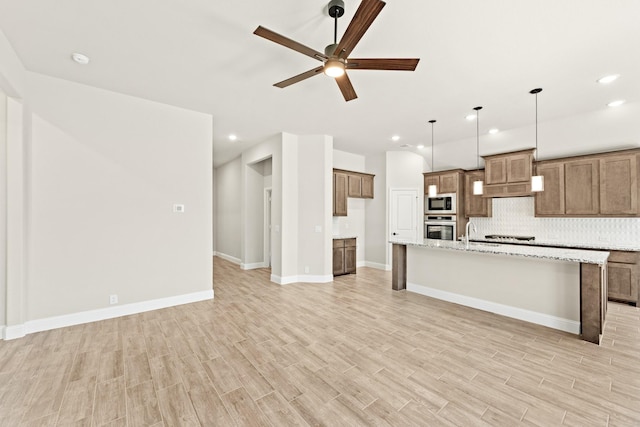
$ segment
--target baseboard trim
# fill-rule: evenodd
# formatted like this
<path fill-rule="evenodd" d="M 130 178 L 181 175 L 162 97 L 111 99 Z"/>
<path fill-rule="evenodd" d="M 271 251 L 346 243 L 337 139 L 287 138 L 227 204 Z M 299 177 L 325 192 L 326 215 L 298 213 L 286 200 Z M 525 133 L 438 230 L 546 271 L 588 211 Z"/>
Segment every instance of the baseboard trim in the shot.
<path fill-rule="evenodd" d="M 54 329 L 92 322 L 150 311 L 184 304 L 213 299 L 214 297 L 214 290 L 209 290 L 151 300 L 100 309 L 92 310 L 64 315 L 28 321 L 21 325 L 9 326 L 5 326 L 3 336 L 5 340 L 13 339 L 23 337 L 28 334 Z"/>
<path fill-rule="evenodd" d="M 285 285 L 295 283 L 328 283 L 333 281 L 333 275 L 307 275 L 287 276 L 283 277 L 271 274 L 270 280 L 275 283 L 282 285 Z"/>
<path fill-rule="evenodd" d="M 268 266 L 263 262 L 259 262 L 255 263 L 241 263 L 239 267 L 243 270 L 249 270 L 261 268 L 265 268 Z"/>
<path fill-rule="evenodd" d="M 407 282 L 407 290 L 416 293 L 438 299 L 505 316 L 529 322 L 575 334 L 580 334 L 580 322 L 520 308 L 505 305 L 489 301 L 463 295 L 457 294 Z"/>
<path fill-rule="evenodd" d="M 238 258 L 219 252 L 214 252 L 214 256 L 217 256 L 232 263 L 240 265 L 241 264 L 241 260 Z"/>
<path fill-rule="evenodd" d="M 390 265 L 382 264 L 369 261 L 364 261 L 364 266 L 377 269 L 380 270 L 387 271 L 391 271 L 392 269 Z"/>

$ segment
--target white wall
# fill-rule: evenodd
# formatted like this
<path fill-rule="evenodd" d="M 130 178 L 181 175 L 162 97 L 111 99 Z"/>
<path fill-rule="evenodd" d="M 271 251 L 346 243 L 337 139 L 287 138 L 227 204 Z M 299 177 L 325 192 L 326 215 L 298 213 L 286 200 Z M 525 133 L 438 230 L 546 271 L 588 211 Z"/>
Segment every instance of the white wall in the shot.
<path fill-rule="evenodd" d="M 365 265 L 376 268 L 386 270 L 390 270 L 391 266 L 387 264 L 387 229 L 388 225 L 387 216 L 387 185 L 386 154 L 378 154 L 366 157 L 367 172 L 375 174 L 374 183 L 374 198 L 367 203 L 365 221 L 365 230 L 366 238 L 365 247 L 366 261 Z"/>
<path fill-rule="evenodd" d="M 215 169 L 215 180 L 216 208 L 214 217 L 216 232 L 216 236 L 215 249 L 217 254 L 238 263 L 240 262 L 241 254 L 241 223 L 240 210 L 242 197 L 241 180 L 241 157 L 237 158 Z"/>
<path fill-rule="evenodd" d="M 332 161 L 333 141 L 331 137 L 322 135 L 309 135 L 298 137 L 298 224 L 298 262 L 297 269 L 299 281 L 324 282 L 332 280 L 332 243 L 331 239 L 332 193 Z"/>
<path fill-rule="evenodd" d="M 7 208 L 7 190 L 6 186 L 7 182 L 7 137 L 7 97 L 0 88 L 0 327 L 6 325 L 6 278 L 7 264 L 6 266 L 7 228 L 6 216 Z"/>
<path fill-rule="evenodd" d="M 366 225 L 366 208 L 370 203 L 370 199 L 347 198 L 347 216 L 332 217 L 332 233 L 334 237 L 357 237 L 357 251 L 356 258 L 358 267 L 365 265 L 365 261 L 366 235 L 365 231 Z M 372 173 L 365 166 L 365 157 L 361 155 L 333 149 L 333 168 L 361 172 Z M 374 179 L 374 184 L 379 179 L 377 175 Z M 377 196 L 374 187 L 374 196 Z"/>
<path fill-rule="evenodd" d="M 109 307 L 109 294 L 118 294 L 120 305 L 193 293 L 211 291 L 212 205 L 212 119 L 207 115 L 33 73 L 28 73 L 26 98 L 33 114 L 32 136 L 30 141 L 29 244 L 27 315 L 28 320 Z M 185 212 L 179 215 L 171 211 L 174 203 L 185 204 Z"/>

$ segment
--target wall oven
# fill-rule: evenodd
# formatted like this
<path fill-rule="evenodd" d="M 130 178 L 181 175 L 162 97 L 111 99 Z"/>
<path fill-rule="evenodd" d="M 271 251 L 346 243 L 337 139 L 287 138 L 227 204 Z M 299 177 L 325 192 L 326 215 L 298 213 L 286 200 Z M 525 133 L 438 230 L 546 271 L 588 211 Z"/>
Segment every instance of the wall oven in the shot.
<path fill-rule="evenodd" d="M 456 214 L 456 193 L 450 193 L 448 194 L 440 194 L 434 197 L 425 197 L 425 214 Z"/>
<path fill-rule="evenodd" d="M 456 241 L 456 215 L 426 215 L 424 223 L 424 238 L 431 239 Z"/>

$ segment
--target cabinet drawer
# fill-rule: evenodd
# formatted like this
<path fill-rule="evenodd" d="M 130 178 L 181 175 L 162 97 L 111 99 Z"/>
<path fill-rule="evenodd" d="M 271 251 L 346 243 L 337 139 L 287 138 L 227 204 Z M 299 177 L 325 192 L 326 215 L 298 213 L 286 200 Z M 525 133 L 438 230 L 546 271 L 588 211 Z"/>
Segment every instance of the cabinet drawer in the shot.
<path fill-rule="evenodd" d="M 608 261 L 610 262 L 630 264 L 637 264 L 640 260 L 640 252 L 614 251 L 610 251 L 610 255 Z"/>
<path fill-rule="evenodd" d="M 333 239 L 333 248 L 341 248 L 345 247 L 345 239 Z"/>

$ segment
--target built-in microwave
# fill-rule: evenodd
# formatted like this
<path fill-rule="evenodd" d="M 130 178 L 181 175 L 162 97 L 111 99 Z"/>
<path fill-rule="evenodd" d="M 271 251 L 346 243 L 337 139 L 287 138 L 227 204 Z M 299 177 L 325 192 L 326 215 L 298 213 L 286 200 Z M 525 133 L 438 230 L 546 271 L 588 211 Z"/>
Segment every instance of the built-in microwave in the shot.
<path fill-rule="evenodd" d="M 449 193 L 447 194 L 440 194 L 434 197 L 425 197 L 425 214 L 456 214 L 456 193 Z"/>
<path fill-rule="evenodd" d="M 456 215 L 425 215 L 424 230 L 424 237 L 427 239 L 448 240 L 452 241 L 456 240 Z"/>

